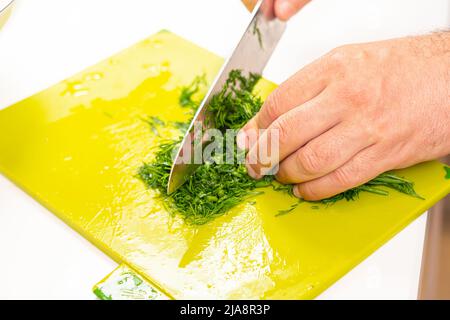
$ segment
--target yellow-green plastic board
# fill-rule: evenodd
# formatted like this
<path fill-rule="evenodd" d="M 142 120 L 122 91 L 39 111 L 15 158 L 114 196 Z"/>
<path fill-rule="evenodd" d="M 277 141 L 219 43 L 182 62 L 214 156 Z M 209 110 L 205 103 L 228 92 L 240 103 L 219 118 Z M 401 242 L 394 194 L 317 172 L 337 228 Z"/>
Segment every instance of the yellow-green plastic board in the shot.
<path fill-rule="evenodd" d="M 210 82 L 222 64 L 221 58 L 167 31 L 163 31 L 61 83 L 5 109 L 0 112 L 0 171 L 88 239 L 117 261 L 126 263 L 171 298 L 313 298 L 329 286 L 449 192 L 450 181 L 444 179 L 445 171 L 442 164 L 435 162 L 426 163 L 399 172 L 403 176 L 416 182 L 417 191 L 427 199 L 420 200 L 394 192 L 388 197 L 364 193 L 357 202 L 343 202 L 314 210 L 307 202 L 288 215 L 275 217 L 278 210 L 288 208 L 295 200 L 284 194 L 267 189 L 265 195 L 255 198 L 256 202 L 246 201 L 227 214 L 204 226 L 190 227 L 164 210 L 163 205 L 135 176 L 141 164 L 152 159 L 153 146 L 162 139 L 173 137 L 175 133 L 167 127 L 158 138 L 141 119 L 155 114 L 165 120 L 186 120 L 186 111 L 178 106 L 179 87 L 189 84 L 195 76 L 205 73 Z M 264 98 L 275 86 L 266 81 L 256 88 Z"/>

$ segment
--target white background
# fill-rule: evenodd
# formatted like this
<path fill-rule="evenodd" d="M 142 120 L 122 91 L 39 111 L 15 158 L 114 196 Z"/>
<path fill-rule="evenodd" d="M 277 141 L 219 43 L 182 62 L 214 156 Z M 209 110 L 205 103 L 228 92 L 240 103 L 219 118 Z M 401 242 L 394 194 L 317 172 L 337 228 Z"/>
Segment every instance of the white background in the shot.
<path fill-rule="evenodd" d="M 10 21 L 0 32 L 0 109 L 31 95 L 123 49 L 161 29 L 169 29 L 222 56 L 229 54 L 241 34 L 249 16 L 238 0 L 184 0 L 172 1 L 138 0 L 18 0 Z M 81 299 L 92 299 L 91 286 L 113 269 L 116 264 L 7 180 L 0 175 L 0 289 L 0 298 Z M 316 0 L 292 20 L 284 37 L 264 75 L 273 81 L 280 82 L 306 64 L 336 46 L 353 42 L 370 41 L 392 37 L 418 34 L 449 27 L 449 0 Z M 340 299 L 416 299 L 426 216 L 422 216 L 323 294 L 319 298 Z"/>

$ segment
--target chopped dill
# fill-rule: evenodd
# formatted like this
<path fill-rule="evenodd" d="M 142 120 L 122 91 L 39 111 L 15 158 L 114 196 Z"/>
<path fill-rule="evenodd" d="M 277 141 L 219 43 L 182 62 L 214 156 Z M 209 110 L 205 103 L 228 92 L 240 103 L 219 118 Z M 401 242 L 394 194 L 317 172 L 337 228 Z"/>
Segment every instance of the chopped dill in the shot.
<path fill-rule="evenodd" d="M 213 161 L 209 161 L 198 168 L 188 181 L 173 193 L 168 196 L 167 187 L 172 161 L 172 156 L 182 139 L 169 142 L 165 142 L 160 145 L 153 161 L 145 164 L 139 169 L 138 175 L 150 188 L 157 189 L 162 197 L 166 200 L 165 204 L 171 212 L 179 214 L 186 223 L 193 225 L 202 225 L 223 214 L 244 200 L 262 193 L 254 189 L 270 186 L 274 177 L 267 177 L 258 181 L 251 178 L 247 173 L 245 166 L 235 161 L 231 164 L 217 163 Z M 236 70 L 231 72 L 227 81 L 222 91 L 212 98 L 208 112 L 207 120 L 214 121 L 215 127 L 221 130 L 232 128 L 241 128 L 261 108 L 262 101 L 251 93 L 260 77 L 255 74 L 245 78 L 241 72 Z M 185 106 L 192 106 L 199 103 L 193 102 L 192 97 L 198 89 L 198 77 L 192 84 L 182 90 L 180 101 Z M 220 154 L 216 156 L 225 158 L 227 154 Z M 156 124 L 152 118 L 151 125 Z M 239 156 L 235 152 L 234 157 Z"/>
<path fill-rule="evenodd" d="M 263 48 L 262 35 L 260 30 L 258 26 L 258 20 L 255 20 L 253 24 L 253 28 L 252 31 L 253 35 L 257 35 L 259 45 L 262 50 Z"/>
<path fill-rule="evenodd" d="M 246 199 L 259 194 L 255 189 L 271 185 L 271 179 L 267 178 L 257 181 L 248 176 L 245 166 L 241 164 L 226 164 L 206 163 L 198 168 L 187 182 L 169 196 L 166 191 L 172 162 L 172 157 L 173 151 L 177 148 L 180 140 L 174 142 L 161 144 L 153 162 L 145 164 L 140 168 L 139 173 L 140 178 L 146 183 L 148 187 L 159 190 L 160 194 L 166 199 L 165 203 L 168 209 L 181 215 L 187 224 L 200 225 L 208 222 L 214 218 L 223 214 Z"/>
<path fill-rule="evenodd" d="M 293 185 L 283 185 L 274 180 L 274 176 L 267 176 L 258 181 L 251 178 L 247 173 L 245 166 L 235 161 L 231 164 L 226 164 L 218 159 L 224 160 L 226 153 L 216 155 L 198 168 L 185 184 L 171 194 L 167 194 L 167 188 L 172 162 L 172 155 L 181 142 L 181 138 L 164 142 L 159 145 L 153 161 L 145 164 L 139 169 L 138 175 L 143 182 L 150 188 L 158 190 L 167 208 L 171 213 L 180 215 L 188 225 L 202 225 L 224 214 L 232 208 L 250 198 L 263 193 L 260 189 L 271 186 L 275 191 L 284 192 L 293 197 Z M 233 70 L 221 91 L 212 98 L 208 107 L 206 121 L 211 121 L 211 125 L 220 130 L 233 129 L 239 129 L 244 125 L 258 112 L 262 105 L 262 100 L 252 93 L 261 76 L 254 74 L 244 76 L 240 70 Z M 415 191 L 412 182 L 391 173 L 384 173 L 363 185 L 349 190 L 324 200 L 314 202 L 299 200 L 286 210 L 280 210 L 276 216 L 285 215 L 293 211 L 303 202 L 313 203 L 312 209 L 318 209 L 320 205 L 330 205 L 342 200 L 356 201 L 362 191 L 384 196 L 390 193 L 383 188 L 389 188 L 417 198 L 422 199 Z M 196 77 L 192 83 L 186 87 L 182 88 L 179 102 L 182 107 L 189 107 L 192 116 L 200 103 L 194 97 L 205 83 L 205 77 Z M 158 126 L 165 125 L 165 122 L 155 117 L 150 117 L 145 120 L 156 134 Z M 179 129 L 181 134 L 187 130 L 189 122 L 172 122 L 167 125 L 172 125 Z M 238 154 L 234 152 L 235 160 Z M 238 150 L 235 142 L 234 149 Z"/>
<path fill-rule="evenodd" d="M 206 77 L 207 76 L 203 75 L 201 76 L 197 76 L 192 82 L 192 83 L 187 86 L 186 86 L 181 89 L 181 93 L 179 99 L 179 105 L 185 108 L 190 108 L 194 110 L 198 109 L 199 102 L 194 99 L 194 96 L 199 93 L 202 87 L 206 86 Z"/>
<path fill-rule="evenodd" d="M 250 73 L 249 77 L 245 77 L 240 70 L 232 70 L 222 90 L 211 98 L 208 108 L 208 112 L 207 121 L 214 122 L 210 125 L 220 130 L 233 129 L 240 129 L 258 112 L 262 105 L 263 101 L 252 93 L 253 89 L 261 77 L 260 75 Z"/>
<path fill-rule="evenodd" d="M 165 124 L 165 122 L 159 118 L 155 116 L 149 116 L 148 118 L 142 119 L 142 120 L 148 124 L 151 130 L 155 135 L 159 135 L 158 128 L 158 127 L 166 125 Z"/>
<path fill-rule="evenodd" d="M 396 190 L 401 193 L 423 200 L 423 198 L 414 191 L 414 182 L 407 180 L 392 173 L 387 172 L 381 174 L 372 180 L 360 186 L 353 188 L 331 197 L 317 201 L 305 201 L 305 202 L 329 205 L 342 200 L 350 201 L 354 201 L 358 199 L 361 192 L 371 193 L 383 196 L 389 196 L 389 191 L 379 188 L 381 187 L 388 188 Z M 283 185 L 276 183 L 272 183 L 274 190 L 279 191 L 283 191 L 293 196 L 293 185 Z"/>
<path fill-rule="evenodd" d="M 177 129 L 181 132 L 186 132 L 188 130 L 190 123 L 188 122 L 175 121 L 170 123 L 172 124 L 170 125 L 174 125 L 172 126 Z"/>
<path fill-rule="evenodd" d="M 285 210 L 279 210 L 277 214 L 275 216 L 277 217 L 285 215 L 290 213 L 298 207 L 304 200 L 298 200 L 297 202 L 290 206 L 291 207 Z"/>

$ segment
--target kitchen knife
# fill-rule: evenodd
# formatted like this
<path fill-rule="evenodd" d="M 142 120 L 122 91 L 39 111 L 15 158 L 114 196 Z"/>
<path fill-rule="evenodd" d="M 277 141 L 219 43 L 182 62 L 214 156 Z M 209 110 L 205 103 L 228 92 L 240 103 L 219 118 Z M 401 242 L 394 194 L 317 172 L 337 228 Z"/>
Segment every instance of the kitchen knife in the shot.
<path fill-rule="evenodd" d="M 221 91 L 228 77 L 230 71 L 237 69 L 242 70 L 244 74 L 252 73 L 261 74 L 265 67 L 286 28 L 286 24 L 274 17 L 273 10 L 273 0 L 263 0 L 258 2 L 253 11 L 252 17 L 242 37 L 234 51 L 224 64 L 202 102 L 191 123 L 174 158 L 172 166 L 167 190 L 168 194 L 172 193 L 184 183 L 193 174 L 200 164 L 194 162 L 194 134 L 195 128 L 199 125 L 206 130 L 209 124 L 205 122 L 205 112 L 212 96 Z M 207 144 L 205 140 L 201 140 L 202 148 Z"/>

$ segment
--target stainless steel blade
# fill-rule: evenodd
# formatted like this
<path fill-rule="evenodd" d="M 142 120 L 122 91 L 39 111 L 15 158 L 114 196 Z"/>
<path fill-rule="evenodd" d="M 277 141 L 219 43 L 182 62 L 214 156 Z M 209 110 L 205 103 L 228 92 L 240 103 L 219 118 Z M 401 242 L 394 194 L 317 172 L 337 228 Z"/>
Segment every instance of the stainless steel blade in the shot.
<path fill-rule="evenodd" d="M 273 17 L 272 4 L 274 0 L 262 0 L 256 5 L 250 22 L 237 46 L 232 54 L 225 63 L 219 73 L 209 90 L 196 113 L 182 142 L 174 160 L 169 179 L 167 192 L 170 194 L 182 185 L 194 172 L 198 168 L 199 164 L 194 164 L 194 149 L 193 144 L 194 138 L 194 124 L 199 124 L 204 127 L 207 125 L 204 122 L 205 112 L 212 96 L 221 91 L 228 77 L 230 70 L 239 69 L 246 73 L 253 73 L 262 74 L 265 67 L 281 37 L 286 27 L 285 23 Z M 189 150 L 190 156 L 183 155 L 183 150 Z"/>

